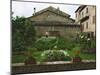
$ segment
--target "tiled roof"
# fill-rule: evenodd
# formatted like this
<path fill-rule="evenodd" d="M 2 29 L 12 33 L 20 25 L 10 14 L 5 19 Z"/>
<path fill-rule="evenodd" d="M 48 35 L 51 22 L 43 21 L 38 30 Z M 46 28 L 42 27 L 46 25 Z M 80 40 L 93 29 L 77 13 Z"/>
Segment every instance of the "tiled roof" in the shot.
<path fill-rule="evenodd" d="M 66 17 L 70 17 L 70 15 L 64 12 L 57 8 L 57 9 L 51 6 L 48 7 L 35 13 L 35 15 L 38 15 L 46 11 L 50 11 L 56 14 Z M 34 15 L 34 14 L 33 13 L 33 15 Z"/>

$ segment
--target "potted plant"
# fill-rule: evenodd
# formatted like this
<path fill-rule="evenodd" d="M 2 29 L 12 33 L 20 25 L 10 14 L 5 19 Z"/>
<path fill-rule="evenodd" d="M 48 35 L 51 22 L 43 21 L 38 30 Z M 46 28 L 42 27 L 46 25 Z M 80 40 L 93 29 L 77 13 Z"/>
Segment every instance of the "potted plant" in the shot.
<path fill-rule="evenodd" d="M 75 52 L 75 56 L 73 58 L 73 62 L 76 63 L 80 63 L 82 60 L 79 54 L 80 54 L 80 50 L 78 50 Z"/>
<path fill-rule="evenodd" d="M 28 52 L 27 57 L 28 55 L 27 59 L 25 59 L 24 63 L 25 65 L 29 65 L 36 64 L 37 63 L 35 58 L 33 57 L 31 52 Z"/>

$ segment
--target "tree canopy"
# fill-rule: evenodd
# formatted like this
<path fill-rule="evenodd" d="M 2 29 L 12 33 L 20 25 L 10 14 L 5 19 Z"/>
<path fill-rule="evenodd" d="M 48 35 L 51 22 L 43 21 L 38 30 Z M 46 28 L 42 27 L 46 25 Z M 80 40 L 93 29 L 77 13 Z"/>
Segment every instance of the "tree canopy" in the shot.
<path fill-rule="evenodd" d="M 35 38 L 35 31 L 34 26 L 30 20 L 23 17 L 18 17 L 18 16 L 14 18 L 12 18 L 12 49 L 16 51 L 28 50 L 26 49 L 34 46 Z"/>

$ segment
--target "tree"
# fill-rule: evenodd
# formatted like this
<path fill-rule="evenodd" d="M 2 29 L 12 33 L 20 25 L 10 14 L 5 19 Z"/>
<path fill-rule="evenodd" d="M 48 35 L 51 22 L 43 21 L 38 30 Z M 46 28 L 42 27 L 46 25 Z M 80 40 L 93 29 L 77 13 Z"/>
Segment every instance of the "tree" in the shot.
<path fill-rule="evenodd" d="M 35 31 L 34 26 L 31 21 L 23 17 L 19 17 L 17 16 L 16 18 L 12 18 L 12 49 L 16 51 L 27 50 L 29 48 L 34 46 L 35 38 Z"/>

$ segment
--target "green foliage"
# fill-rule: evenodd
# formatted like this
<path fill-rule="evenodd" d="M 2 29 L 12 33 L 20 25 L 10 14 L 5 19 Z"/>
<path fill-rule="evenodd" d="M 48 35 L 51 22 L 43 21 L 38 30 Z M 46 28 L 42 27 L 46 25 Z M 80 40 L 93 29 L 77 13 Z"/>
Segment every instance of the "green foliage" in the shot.
<path fill-rule="evenodd" d="M 96 46 L 96 42 L 95 38 L 93 39 L 94 38 L 89 38 L 87 34 L 88 33 L 80 33 L 77 37 L 77 43 L 81 45 L 80 46 L 84 49 L 89 48 L 95 48 Z"/>
<path fill-rule="evenodd" d="M 57 44 L 58 49 L 68 49 L 69 50 L 73 47 L 74 47 L 75 44 L 73 40 L 61 37 L 59 38 L 57 38 L 58 43 Z"/>
<path fill-rule="evenodd" d="M 62 50 L 46 50 L 48 51 L 44 51 L 41 55 L 43 59 L 43 61 L 70 61 L 72 59 L 68 56 L 67 52 L 66 52 Z"/>
<path fill-rule="evenodd" d="M 72 40 L 71 40 L 64 38 L 60 37 L 56 37 L 55 38 L 53 37 L 54 38 L 50 37 L 45 38 L 47 37 L 43 37 L 38 39 L 37 40 L 35 44 L 35 46 L 37 49 L 38 50 L 42 51 L 40 50 L 44 51 L 42 50 L 54 49 L 55 45 L 57 48 L 55 49 L 72 49 L 75 45 L 74 41 Z"/>
<path fill-rule="evenodd" d="M 12 18 L 12 49 L 16 51 L 25 50 L 27 50 L 27 48 L 32 47 L 34 46 L 35 38 L 35 31 L 34 26 L 31 21 L 30 21 L 23 17 L 19 17 L 17 16 L 16 18 Z"/>
<path fill-rule="evenodd" d="M 44 51 L 36 51 L 34 52 L 33 52 L 32 56 L 36 59 L 37 63 L 43 62 L 42 61 L 41 53 Z"/>
<path fill-rule="evenodd" d="M 36 64 L 37 63 L 36 59 L 32 56 L 30 56 L 24 61 L 25 65 Z"/>
<path fill-rule="evenodd" d="M 93 54 L 90 53 L 86 53 L 80 52 L 80 54 L 78 56 L 79 56 L 83 59 L 81 60 L 96 60 L 96 54 L 91 53 Z M 72 51 L 74 50 L 70 50 L 69 49 L 68 54 L 73 58 L 77 56 L 76 54 L 75 51 L 78 51 L 76 50 Z"/>
<path fill-rule="evenodd" d="M 12 58 L 12 63 L 24 63 L 24 62 L 27 57 L 24 55 L 13 55 Z"/>
<path fill-rule="evenodd" d="M 76 53 L 81 51 L 81 47 L 79 46 L 75 46 L 77 47 L 72 48 L 72 50 L 68 51 L 68 52 L 71 57 L 75 57 L 75 56 L 78 54 Z"/>
<path fill-rule="evenodd" d="M 48 37 L 49 38 L 43 37 L 39 39 L 38 38 L 35 44 L 35 46 L 37 49 L 38 50 L 43 50 L 41 51 L 51 49 L 55 46 L 56 38 Z"/>
<path fill-rule="evenodd" d="M 84 53 L 80 53 L 80 57 L 84 60 L 96 60 L 96 54 L 92 54 Z"/>
<path fill-rule="evenodd" d="M 81 47 L 77 46 L 73 48 L 72 47 L 72 51 L 76 51 L 81 49 Z"/>
<path fill-rule="evenodd" d="M 36 60 L 38 62 L 43 63 L 41 62 L 46 61 L 47 56 L 46 58 L 47 55 L 42 55 L 44 56 L 40 55 L 45 53 L 42 51 L 35 51 L 32 55 Z M 12 63 L 23 63 L 27 58 L 27 56 L 20 54 L 22 55 L 13 55 L 12 58 Z M 96 54 L 91 54 L 85 53 L 81 53 L 79 54 L 83 61 L 84 60 L 96 60 Z M 74 57 L 75 57 L 75 52 L 71 50 L 67 50 L 66 53 L 67 54 L 69 55 L 67 56 L 66 54 L 66 58 L 62 59 L 65 61 L 67 61 Z M 48 52 L 48 54 L 49 54 L 49 53 Z M 69 56 L 70 56 L 70 57 L 69 58 Z"/>
<path fill-rule="evenodd" d="M 96 48 L 96 40 L 94 38 L 91 42 L 91 48 Z"/>

